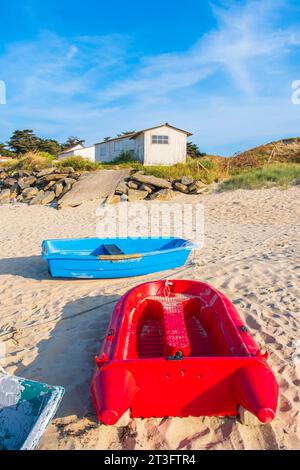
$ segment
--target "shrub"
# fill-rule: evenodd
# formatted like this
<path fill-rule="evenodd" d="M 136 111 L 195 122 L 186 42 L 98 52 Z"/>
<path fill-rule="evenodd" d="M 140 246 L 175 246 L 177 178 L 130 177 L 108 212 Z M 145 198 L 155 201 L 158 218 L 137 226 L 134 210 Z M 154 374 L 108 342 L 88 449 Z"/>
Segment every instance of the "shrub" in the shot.
<path fill-rule="evenodd" d="M 119 156 L 114 159 L 112 163 L 117 164 L 125 163 L 136 162 L 137 160 L 135 159 L 130 151 L 127 151 L 123 150 L 119 155 Z"/>
<path fill-rule="evenodd" d="M 77 171 L 94 171 L 100 168 L 101 168 L 101 164 L 97 162 L 93 162 L 80 156 L 72 156 L 61 159 L 56 166 L 64 168 L 65 167 L 72 167 Z"/>

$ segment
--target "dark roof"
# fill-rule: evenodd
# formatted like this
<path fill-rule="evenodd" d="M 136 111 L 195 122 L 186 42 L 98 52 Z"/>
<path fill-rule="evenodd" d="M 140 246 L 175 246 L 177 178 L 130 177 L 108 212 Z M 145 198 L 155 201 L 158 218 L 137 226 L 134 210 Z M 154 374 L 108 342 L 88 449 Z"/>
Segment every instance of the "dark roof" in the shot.
<path fill-rule="evenodd" d="M 194 135 L 193 134 L 189 132 L 176 127 L 171 125 L 167 123 L 165 123 L 163 124 L 149 128 L 147 128 L 137 132 L 131 137 L 129 138 L 133 139 L 135 138 L 140 134 L 147 131 L 159 128 L 163 126 L 166 126 L 176 130 L 180 132 L 184 133 L 188 136 Z"/>
<path fill-rule="evenodd" d="M 176 127 L 171 125 L 167 123 L 163 123 L 165 124 L 160 124 L 160 125 L 149 128 L 144 129 L 130 134 L 119 136 L 120 137 L 111 138 L 107 140 L 96 143 L 95 145 L 109 142 L 117 140 L 120 140 L 125 138 L 134 139 L 139 135 L 147 131 L 159 128 L 163 126 L 166 126 L 176 130 L 180 132 L 184 133 L 188 136 L 194 135 L 193 134 L 189 132 Z"/>

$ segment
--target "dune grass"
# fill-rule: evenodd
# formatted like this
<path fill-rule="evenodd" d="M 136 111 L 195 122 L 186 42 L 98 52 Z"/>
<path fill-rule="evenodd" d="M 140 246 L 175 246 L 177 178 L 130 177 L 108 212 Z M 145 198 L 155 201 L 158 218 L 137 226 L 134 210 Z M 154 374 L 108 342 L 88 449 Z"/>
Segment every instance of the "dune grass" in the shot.
<path fill-rule="evenodd" d="M 98 162 L 91 162 L 91 161 L 80 156 L 70 156 L 72 157 L 67 157 L 60 160 L 56 165 L 56 167 L 61 168 L 72 167 L 74 170 L 79 171 L 95 171 L 95 170 L 103 168 L 102 164 Z"/>
<path fill-rule="evenodd" d="M 240 189 L 258 189 L 277 186 L 286 187 L 292 183 L 295 184 L 300 184 L 300 164 L 273 164 L 271 165 L 266 165 L 259 169 L 255 169 L 247 170 L 233 176 L 228 180 L 223 182 L 220 188 L 221 191 Z"/>
<path fill-rule="evenodd" d="M 55 158 L 54 156 L 46 152 L 26 152 L 22 157 L 10 159 L 6 161 L 1 164 L 2 167 L 8 167 L 10 172 L 21 170 L 37 171 L 46 168 L 51 167 Z"/>

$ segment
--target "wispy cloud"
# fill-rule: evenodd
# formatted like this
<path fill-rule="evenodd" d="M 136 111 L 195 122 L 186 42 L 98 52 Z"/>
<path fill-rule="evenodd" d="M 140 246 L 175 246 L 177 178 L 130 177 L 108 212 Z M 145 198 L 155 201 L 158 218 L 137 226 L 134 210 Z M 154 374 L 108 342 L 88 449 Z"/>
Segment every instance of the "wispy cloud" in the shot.
<path fill-rule="evenodd" d="M 263 127 L 266 136 L 293 132 L 295 127 L 289 116 L 295 116 L 300 110 L 290 105 L 288 91 L 289 81 L 300 77 L 290 77 L 290 69 L 295 70 L 295 65 L 289 63 L 290 58 L 299 53 L 300 40 L 299 25 L 296 20 L 294 24 L 287 26 L 281 24 L 281 8 L 287 3 L 280 0 L 252 0 L 245 2 L 228 1 L 212 7 L 216 22 L 215 28 L 202 36 L 184 52 L 174 52 L 141 57 L 135 53 L 133 38 L 118 35 L 61 37 L 52 32 L 44 31 L 35 40 L 10 44 L 0 58 L 0 78 L 7 83 L 7 105 L 0 107 L 0 140 L 7 138 L 9 133 L 17 127 L 32 127 L 38 131 L 62 139 L 68 135 L 76 133 L 92 141 L 126 128 L 136 128 L 167 120 L 183 127 L 187 127 L 199 135 L 196 139 L 206 149 L 214 151 L 239 144 L 239 140 L 246 143 L 261 137 Z M 276 105 L 281 106 L 281 119 L 274 115 L 264 120 L 264 115 L 273 111 Z M 251 117 L 251 126 L 247 117 Z M 238 130 L 239 139 L 235 138 Z"/>

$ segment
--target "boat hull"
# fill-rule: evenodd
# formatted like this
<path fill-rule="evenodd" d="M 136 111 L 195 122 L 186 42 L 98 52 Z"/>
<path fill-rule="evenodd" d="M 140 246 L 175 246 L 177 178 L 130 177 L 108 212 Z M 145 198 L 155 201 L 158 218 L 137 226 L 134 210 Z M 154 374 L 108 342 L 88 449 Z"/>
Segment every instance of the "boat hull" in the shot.
<path fill-rule="evenodd" d="M 194 245 L 183 240 L 182 246 L 163 250 L 149 246 L 150 251 L 141 252 L 138 257 L 119 259 L 103 259 L 97 254 L 93 255 L 92 252 L 84 249 L 87 240 L 82 238 L 83 254 L 78 253 L 78 251 L 71 252 L 71 248 L 65 252 L 63 242 L 59 251 L 51 252 L 51 241 L 44 241 L 42 247 L 42 257 L 48 261 L 48 270 L 50 275 L 57 278 L 75 278 L 94 279 L 117 278 L 129 277 L 145 275 L 165 270 L 177 268 L 185 264 Z M 173 239 L 161 239 L 163 244 L 169 242 Z M 104 241 L 99 239 L 96 244 L 100 245 Z M 147 238 L 144 242 L 145 250 L 147 247 Z M 114 239 L 113 242 L 118 244 L 118 239 Z M 69 241 L 65 240 L 66 244 L 69 245 Z M 133 247 L 136 241 L 132 240 Z M 136 249 L 130 247 L 132 252 Z"/>
<path fill-rule="evenodd" d="M 162 281 L 155 281 L 135 287 L 120 300 L 113 313 L 107 334 L 100 353 L 96 360 L 96 367 L 91 386 L 91 396 L 99 421 L 108 425 L 115 424 L 129 408 L 131 417 L 220 416 L 237 416 L 240 405 L 255 415 L 263 424 L 271 421 L 275 416 L 278 397 L 278 384 L 267 362 L 267 356 L 262 354 L 230 301 L 222 294 L 207 284 L 194 281 L 172 281 L 166 284 Z M 208 333 L 204 336 L 204 329 L 196 331 L 193 314 L 200 318 Z M 177 344 L 181 354 L 175 354 Z M 211 312 L 216 312 L 214 319 Z M 183 317 L 187 329 L 182 322 Z M 176 295 L 180 296 L 177 303 Z"/>

